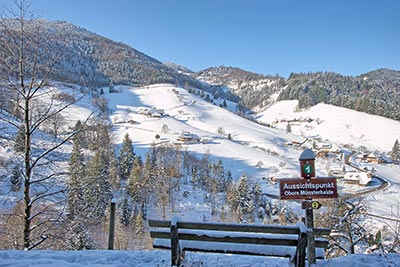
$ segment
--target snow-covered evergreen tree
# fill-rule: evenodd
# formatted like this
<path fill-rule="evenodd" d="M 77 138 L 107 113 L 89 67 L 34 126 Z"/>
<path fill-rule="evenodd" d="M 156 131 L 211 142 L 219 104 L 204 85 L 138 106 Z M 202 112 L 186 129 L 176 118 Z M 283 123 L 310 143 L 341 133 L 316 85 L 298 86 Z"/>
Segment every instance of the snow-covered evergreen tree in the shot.
<path fill-rule="evenodd" d="M 237 194 L 238 208 L 242 209 L 241 210 L 241 213 L 243 217 L 248 217 L 250 218 L 254 211 L 255 206 L 254 203 L 254 199 L 250 185 L 247 176 L 244 175 L 239 179 L 237 187 Z M 245 216 L 248 215 L 250 216 Z"/>
<path fill-rule="evenodd" d="M 133 147 L 131 137 L 130 139 L 128 132 L 124 137 L 121 149 L 119 153 L 118 159 L 119 161 L 119 166 L 120 178 L 124 180 L 126 180 L 128 177 L 132 168 L 134 160 L 135 155 Z"/>
<path fill-rule="evenodd" d="M 90 234 L 84 223 L 77 221 L 71 221 L 69 224 L 68 230 L 67 230 L 65 238 L 65 243 L 68 250 L 91 250 L 96 248 L 95 243 L 92 236 Z"/>
<path fill-rule="evenodd" d="M 142 173 L 142 169 L 141 165 L 137 165 L 139 166 L 134 166 L 131 171 L 128 179 L 126 187 L 128 192 L 134 201 L 138 202 L 138 203 L 144 198 L 143 193 L 143 187 L 145 186 L 143 177 Z"/>
<path fill-rule="evenodd" d="M 133 210 L 132 205 L 127 197 L 125 197 L 122 201 L 122 202 L 119 208 L 119 218 L 122 225 L 127 226 L 131 223 L 130 222 L 132 216 L 132 212 Z"/>
<path fill-rule="evenodd" d="M 84 190 L 83 194 L 86 202 L 86 214 L 89 219 L 97 219 L 103 217 L 112 197 L 112 193 L 111 186 L 108 180 L 108 173 L 107 166 L 104 166 L 104 163 L 101 152 L 96 152 L 94 156 L 91 160 L 88 165 L 86 178 L 84 182 Z"/>
<path fill-rule="evenodd" d="M 400 159 L 400 144 L 397 138 L 396 141 L 395 141 L 392 149 L 390 155 L 392 160 L 395 161 L 399 161 Z"/>
<path fill-rule="evenodd" d="M 82 212 L 84 212 L 85 201 L 83 198 L 83 188 L 85 177 L 85 162 L 81 147 L 80 146 L 80 142 L 76 142 L 76 138 L 73 143 L 73 146 L 69 161 L 69 173 L 68 192 L 68 196 L 67 205 L 68 215 L 72 218 L 81 215 Z"/>
<path fill-rule="evenodd" d="M 214 173 L 214 176 L 217 183 L 217 188 L 219 192 L 225 192 L 226 190 L 226 185 L 225 172 L 223 164 L 221 159 L 219 159 L 216 165 L 215 164 L 213 169 Z"/>
<path fill-rule="evenodd" d="M 117 161 L 114 153 L 111 149 L 110 158 L 109 176 L 109 180 L 114 191 L 118 190 L 120 186 L 120 182 L 118 170 Z"/>

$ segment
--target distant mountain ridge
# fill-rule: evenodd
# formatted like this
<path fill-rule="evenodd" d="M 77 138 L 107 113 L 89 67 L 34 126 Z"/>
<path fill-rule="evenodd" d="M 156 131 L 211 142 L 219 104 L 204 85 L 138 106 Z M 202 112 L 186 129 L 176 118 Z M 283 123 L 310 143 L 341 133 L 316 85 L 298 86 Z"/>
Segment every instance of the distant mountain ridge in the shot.
<path fill-rule="evenodd" d="M 284 100 L 295 99 L 299 100 L 299 108 L 306 108 L 322 102 L 400 120 L 400 71 L 385 69 L 380 69 L 357 76 L 346 76 L 331 72 L 323 72 L 292 74 L 286 79 L 277 75 L 273 76 L 254 73 L 239 68 L 222 66 L 209 68 L 198 72 L 193 72 L 188 68 L 172 62 L 163 63 L 127 45 L 101 36 L 67 22 L 58 21 L 34 20 L 29 22 L 45 33 L 50 33 L 55 36 L 57 40 L 51 40 L 55 48 L 64 56 L 56 66 L 50 78 L 57 81 L 72 83 L 94 89 L 109 85 L 111 81 L 115 84 L 144 85 L 159 83 L 171 83 L 187 89 L 197 88 L 208 92 L 216 98 L 221 98 L 239 103 L 242 111 L 246 109 L 258 112 L 263 110 L 278 100 Z M 11 20 L 7 20 L 11 30 L 15 23 Z M 3 58 L 7 59 L 4 53 L 0 50 L 0 54 Z M 0 38 L 5 38 L 3 34 Z"/>
<path fill-rule="evenodd" d="M 142 84 L 165 83 L 182 84 L 187 83 L 193 86 L 201 87 L 201 83 L 187 75 L 181 74 L 157 60 L 123 43 L 114 41 L 67 22 L 62 21 L 33 20 L 26 23 L 27 30 L 34 29 L 44 34 L 54 37 L 54 39 L 48 40 L 57 51 L 52 52 L 63 55 L 52 73 L 50 78 L 60 81 L 78 84 L 84 86 L 94 88 L 107 85 L 112 81 L 116 84 Z M 11 20 L 2 20 L 12 29 L 18 30 L 16 24 Z"/>
<path fill-rule="evenodd" d="M 198 72 L 191 75 L 195 78 L 213 85 L 222 86 L 226 87 L 234 94 L 240 97 L 240 104 L 251 109 L 256 110 L 269 105 L 274 101 L 273 95 L 278 93 L 281 89 L 281 84 L 283 84 L 283 78 L 276 76 L 263 75 L 243 70 L 235 67 L 218 66 L 220 67 L 212 67 Z"/>

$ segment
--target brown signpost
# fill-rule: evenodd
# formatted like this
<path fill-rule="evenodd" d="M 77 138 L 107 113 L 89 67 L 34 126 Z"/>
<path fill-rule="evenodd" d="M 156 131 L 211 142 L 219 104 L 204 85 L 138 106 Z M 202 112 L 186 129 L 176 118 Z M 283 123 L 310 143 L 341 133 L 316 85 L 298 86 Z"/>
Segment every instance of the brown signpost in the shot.
<path fill-rule="evenodd" d="M 280 199 L 285 200 L 304 200 L 302 203 L 302 208 L 305 209 L 305 221 L 308 229 L 313 229 L 314 225 L 313 220 L 313 209 L 318 209 L 323 205 L 317 201 L 313 201 L 313 199 L 332 198 L 337 198 L 338 196 L 336 178 L 331 177 L 327 178 L 316 178 L 315 163 L 315 153 L 310 149 L 305 149 L 301 154 L 299 159 L 300 163 L 300 174 L 302 178 L 295 178 L 279 179 L 280 195 Z M 308 265 L 310 266 L 316 262 L 315 251 L 315 242 L 313 230 L 312 230 L 307 233 L 307 249 Z"/>

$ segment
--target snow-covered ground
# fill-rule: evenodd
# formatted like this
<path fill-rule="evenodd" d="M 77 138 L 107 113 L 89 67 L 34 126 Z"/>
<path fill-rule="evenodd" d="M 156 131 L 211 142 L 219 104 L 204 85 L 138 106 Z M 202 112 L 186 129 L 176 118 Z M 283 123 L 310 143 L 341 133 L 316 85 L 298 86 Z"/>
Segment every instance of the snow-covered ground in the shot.
<path fill-rule="evenodd" d="M 198 143 L 183 145 L 183 149 L 196 153 L 200 157 L 205 154 L 209 154 L 213 160 L 222 159 L 226 171 L 230 169 L 235 180 L 245 173 L 251 179 L 274 176 L 291 177 L 298 175 L 298 158 L 301 151 L 286 147 L 285 143 L 295 141 L 302 142 L 303 138 L 274 129 L 252 122 L 216 105 L 209 103 L 194 95 L 190 94 L 185 90 L 166 84 L 149 86 L 144 88 L 134 88 L 120 87 L 121 93 L 106 94 L 111 110 L 111 121 L 115 123 L 113 130 L 116 144 L 122 143 L 123 136 L 128 133 L 134 141 L 135 152 L 144 156 L 153 142 L 177 142 L 178 135 L 183 131 L 188 131 L 208 140 L 208 144 Z M 139 113 L 145 108 L 163 109 L 166 115 L 160 118 L 150 117 Z M 169 133 L 162 133 L 162 125 L 168 125 Z M 262 168 L 254 168 L 259 161 L 263 162 Z M 278 167 L 281 162 L 285 162 L 285 167 L 280 170 Z M 223 129 L 224 135 L 218 134 L 218 128 Z M 161 135 L 159 140 L 154 139 L 156 134 Z M 231 140 L 227 139 L 230 133 Z M 128 123 L 132 120 L 136 123 Z"/>
<path fill-rule="evenodd" d="M 207 155 L 214 161 L 222 160 L 225 171 L 230 170 L 235 181 L 245 173 L 251 181 L 260 183 L 262 191 L 271 194 L 278 195 L 278 185 L 269 182 L 269 177 L 282 178 L 299 177 L 299 156 L 305 147 L 288 146 L 289 143 L 305 141 L 307 137 L 316 136 L 329 140 L 337 145 L 351 143 L 354 147 L 367 146 L 388 151 L 396 138 L 400 138 L 400 123 L 380 117 L 333 106 L 321 104 L 302 112 L 296 112 L 297 101 L 281 101 L 257 116 L 257 120 L 271 124 L 282 119 L 287 120 L 305 118 L 310 118 L 314 121 L 307 123 L 292 123 L 292 133 L 285 133 L 286 123 L 276 123 L 277 129 L 267 127 L 238 116 L 228 110 L 205 101 L 181 88 L 168 84 L 160 84 L 143 87 L 117 86 L 119 93 L 108 93 L 108 88 L 104 89 L 110 110 L 110 120 L 113 124 L 113 140 L 117 148 L 122 142 L 124 136 L 127 132 L 133 141 L 135 152 L 143 158 L 153 143 L 175 142 L 182 131 L 189 131 L 208 141 L 182 145 L 182 150 L 186 150 L 200 157 Z M 204 195 L 200 192 L 191 192 L 189 199 L 178 195 L 177 213 L 209 219 L 209 208 L 204 202 Z M 93 106 L 89 98 L 85 98 L 68 109 L 68 126 L 73 126 L 78 119 L 83 120 L 92 112 Z M 331 169 L 341 170 L 344 166 L 342 161 L 331 159 L 316 158 L 316 174 L 321 177 L 326 176 Z M 383 192 L 378 192 L 373 195 L 379 205 L 374 207 L 391 207 L 400 201 L 397 187 L 392 183 L 391 191 L 396 199 L 388 204 Z M 399 182 L 400 166 L 391 165 L 390 167 L 376 166 L 379 171 L 385 169 L 384 176 Z M 161 117 L 153 117 L 143 114 L 144 109 L 153 110 L 163 110 L 166 115 Z M 5 161 L 12 153 L 12 149 L 0 148 L 1 154 Z M 15 196 L 1 194 L 5 204 L 12 202 L 8 197 L 15 199 Z M 60 86 L 61 90 L 70 93 L 71 88 Z M 184 186 L 184 191 L 192 191 L 190 184 Z M 162 130 L 163 126 L 167 126 L 168 132 Z M 3 139 L 5 145 L 12 141 Z M 312 146 L 307 141 L 303 146 Z M 8 139 L 16 133 L 10 132 Z M 377 127 L 386 131 L 376 131 Z M 156 134 L 161 137 L 156 140 Z M 229 102 L 229 107 L 234 104 Z M 218 131 L 222 129 L 224 134 Z"/>
<path fill-rule="evenodd" d="M 80 266 L 101 267 L 161 267 L 166 267 L 170 266 L 170 251 L 150 250 L 148 251 L 28 251 L 0 251 L 0 267 L 76 267 Z M 289 266 L 289 260 L 285 258 L 263 257 L 259 256 L 227 255 L 207 253 L 187 253 L 182 266 L 199 267 L 197 266 L 212 267 L 276 267 Z M 393 267 L 400 266 L 400 254 L 356 254 L 344 257 L 336 258 L 329 260 L 318 260 L 315 266 L 322 267 Z"/>
<path fill-rule="evenodd" d="M 298 100 L 287 100 L 278 102 L 255 117 L 258 121 L 271 124 L 281 129 L 286 129 L 287 122 L 280 122 L 298 119 L 304 119 L 311 118 L 312 122 L 299 122 L 297 121 L 291 122 L 291 128 L 293 133 L 305 136 L 317 136 L 324 140 L 328 140 L 338 144 L 351 144 L 354 146 L 364 146 L 372 150 L 378 150 L 382 152 L 387 152 L 391 150 L 396 139 L 400 139 L 400 122 L 382 117 L 322 103 L 316 105 L 306 110 L 297 111 Z"/>

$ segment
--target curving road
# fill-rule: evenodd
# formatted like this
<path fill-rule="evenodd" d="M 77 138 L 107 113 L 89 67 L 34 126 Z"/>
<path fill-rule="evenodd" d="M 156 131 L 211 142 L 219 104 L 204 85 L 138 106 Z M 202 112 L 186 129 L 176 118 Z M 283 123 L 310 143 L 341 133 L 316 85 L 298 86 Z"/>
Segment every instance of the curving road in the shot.
<path fill-rule="evenodd" d="M 358 192 L 356 193 L 346 194 L 346 196 L 355 197 L 363 195 L 380 190 L 383 190 L 390 186 L 390 182 L 384 178 L 376 175 L 375 175 L 371 178 L 373 178 L 379 181 L 381 185 L 377 187 L 369 188 L 366 189 Z M 360 168 L 356 165 L 350 162 L 350 158 L 357 152 L 353 151 L 345 158 L 345 164 L 351 167 L 360 171 L 360 172 L 364 172 L 366 171 Z"/>

